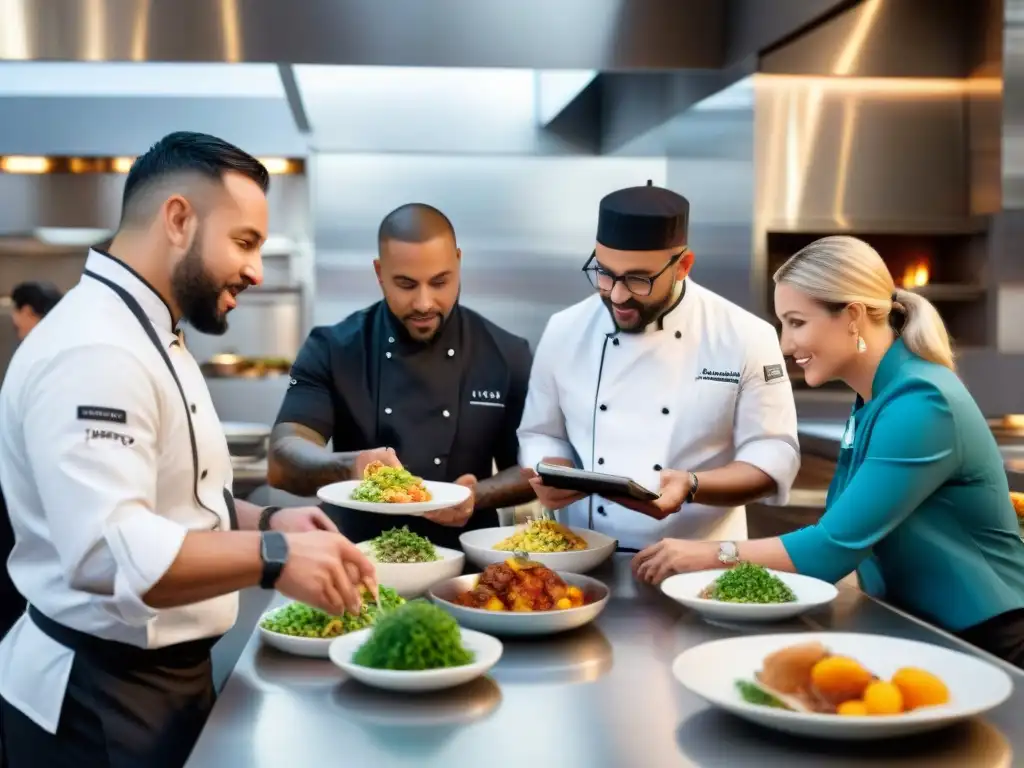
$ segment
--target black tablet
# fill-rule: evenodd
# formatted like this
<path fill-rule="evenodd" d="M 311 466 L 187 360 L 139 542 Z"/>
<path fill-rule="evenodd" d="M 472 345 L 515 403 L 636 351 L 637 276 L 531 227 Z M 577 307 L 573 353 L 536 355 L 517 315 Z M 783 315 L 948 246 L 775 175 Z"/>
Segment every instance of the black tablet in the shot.
<path fill-rule="evenodd" d="M 596 494 L 607 498 L 626 497 L 645 502 L 653 501 L 659 498 L 660 494 L 652 491 L 625 477 L 589 471 L 541 462 L 535 468 L 545 485 L 550 487 L 590 494 Z"/>

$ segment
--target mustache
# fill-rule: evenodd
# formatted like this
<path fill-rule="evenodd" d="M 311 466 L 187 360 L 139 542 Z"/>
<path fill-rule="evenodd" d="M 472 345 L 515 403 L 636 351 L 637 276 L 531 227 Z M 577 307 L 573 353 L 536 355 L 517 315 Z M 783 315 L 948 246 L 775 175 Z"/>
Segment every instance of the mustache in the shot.
<path fill-rule="evenodd" d="M 419 321 L 430 320 L 436 318 L 441 318 L 441 312 L 433 312 L 426 314 L 420 314 L 416 313 L 408 314 L 403 317 L 403 320 L 412 321 Z"/>

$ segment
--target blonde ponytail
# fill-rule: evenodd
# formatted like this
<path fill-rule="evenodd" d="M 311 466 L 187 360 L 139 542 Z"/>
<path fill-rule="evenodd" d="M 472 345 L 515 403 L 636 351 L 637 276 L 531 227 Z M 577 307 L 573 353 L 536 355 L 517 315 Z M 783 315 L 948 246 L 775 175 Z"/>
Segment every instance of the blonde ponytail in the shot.
<path fill-rule="evenodd" d="M 937 310 L 927 299 L 915 293 L 897 288 L 882 257 L 866 242 L 850 236 L 829 236 L 815 241 L 792 256 L 775 273 L 774 282 L 789 284 L 823 304 L 837 306 L 859 303 L 864 304 L 869 318 L 877 322 L 888 321 L 900 334 L 909 351 L 926 360 L 955 370 L 954 356 L 948 332 Z"/>
<path fill-rule="evenodd" d="M 902 311 L 906 318 L 902 325 L 895 324 L 906 347 L 914 354 L 926 360 L 955 370 L 955 360 L 949 335 L 942 319 L 933 304 L 923 297 L 910 291 L 898 289 L 894 291 L 894 312 L 898 314 Z"/>

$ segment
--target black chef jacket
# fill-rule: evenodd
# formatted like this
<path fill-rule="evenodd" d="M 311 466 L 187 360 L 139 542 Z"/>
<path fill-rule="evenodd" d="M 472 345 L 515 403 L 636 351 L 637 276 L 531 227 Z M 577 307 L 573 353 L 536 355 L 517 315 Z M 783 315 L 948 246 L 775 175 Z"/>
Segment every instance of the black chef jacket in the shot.
<path fill-rule="evenodd" d="M 492 460 L 500 470 L 518 465 L 517 431 L 523 411 L 532 358 L 528 342 L 500 328 L 472 310 L 456 306 L 437 336 L 428 344 L 412 340 L 383 300 L 335 325 L 314 328 L 291 369 L 291 381 L 276 423 L 298 423 L 333 441 L 333 449 L 339 453 L 391 446 L 409 472 L 429 480 L 450 482 L 467 473 L 483 480 L 492 475 Z M 404 525 L 440 546 L 459 549 L 458 537 L 463 531 L 497 526 L 496 510 L 477 509 L 464 528 L 443 526 L 417 516 L 385 516 L 327 506 L 327 510 L 348 538 L 356 542 L 368 540 L 391 528 Z"/>

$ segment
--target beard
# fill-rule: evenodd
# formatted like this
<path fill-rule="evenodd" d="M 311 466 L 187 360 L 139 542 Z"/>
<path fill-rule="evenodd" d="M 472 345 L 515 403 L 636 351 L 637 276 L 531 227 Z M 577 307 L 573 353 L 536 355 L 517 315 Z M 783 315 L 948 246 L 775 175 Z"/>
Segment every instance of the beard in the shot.
<path fill-rule="evenodd" d="M 632 297 L 623 303 L 613 303 L 609 296 L 602 295 L 601 298 L 607 309 L 616 327 L 620 332 L 635 334 L 642 333 L 647 326 L 654 322 L 669 309 L 678 297 L 675 290 L 671 290 L 663 299 L 653 303 L 645 304 Z M 628 326 L 621 325 L 615 317 L 613 307 L 623 310 L 634 310 L 639 314 L 636 322 Z"/>
<path fill-rule="evenodd" d="M 219 283 L 207 270 L 199 244 L 200 238 L 198 232 L 186 254 L 173 270 L 171 281 L 171 286 L 175 301 L 182 312 L 182 318 L 198 331 L 213 335 L 223 335 L 228 329 L 227 312 L 219 309 L 221 293 L 235 285 Z M 246 285 L 239 285 L 243 290 Z"/>

